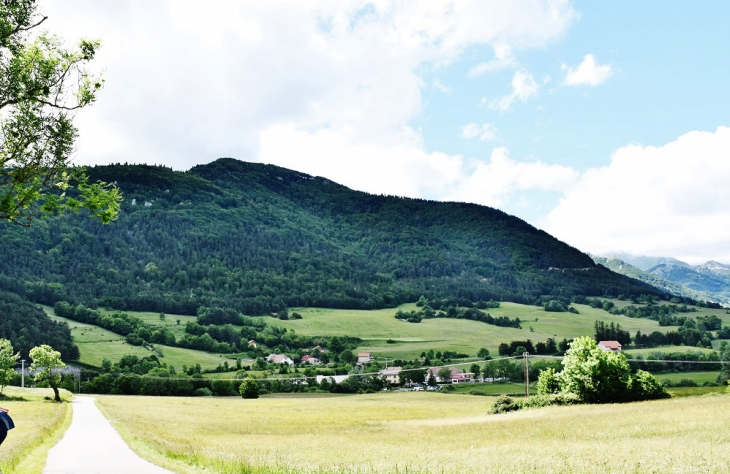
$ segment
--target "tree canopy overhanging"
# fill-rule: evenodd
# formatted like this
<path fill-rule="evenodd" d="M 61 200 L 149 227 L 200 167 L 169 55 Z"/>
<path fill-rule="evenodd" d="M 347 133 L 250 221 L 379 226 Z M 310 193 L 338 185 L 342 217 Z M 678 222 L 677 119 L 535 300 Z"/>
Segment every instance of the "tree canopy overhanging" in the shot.
<path fill-rule="evenodd" d="M 48 18 L 38 13 L 35 0 L 7 0 L 0 3 L 0 218 L 29 227 L 36 215 L 46 215 L 84 208 L 105 224 L 117 218 L 121 196 L 116 187 L 102 182 L 90 183 L 83 168 L 72 168 L 71 163 L 77 131 L 72 122 L 76 112 L 94 102 L 104 81 L 86 69 L 100 45 L 98 41 L 81 40 L 75 50 L 64 49 L 61 38 L 45 32 L 31 34 Z"/>

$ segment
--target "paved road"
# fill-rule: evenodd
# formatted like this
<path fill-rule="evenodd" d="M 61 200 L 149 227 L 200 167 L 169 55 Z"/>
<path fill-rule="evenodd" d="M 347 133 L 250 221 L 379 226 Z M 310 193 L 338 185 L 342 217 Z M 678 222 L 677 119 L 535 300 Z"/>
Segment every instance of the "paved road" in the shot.
<path fill-rule="evenodd" d="M 73 402 L 73 417 L 71 425 L 59 443 L 50 450 L 43 474 L 174 474 L 169 471 L 142 459 L 127 446 L 121 437 L 99 410 L 91 397 L 77 397 Z"/>

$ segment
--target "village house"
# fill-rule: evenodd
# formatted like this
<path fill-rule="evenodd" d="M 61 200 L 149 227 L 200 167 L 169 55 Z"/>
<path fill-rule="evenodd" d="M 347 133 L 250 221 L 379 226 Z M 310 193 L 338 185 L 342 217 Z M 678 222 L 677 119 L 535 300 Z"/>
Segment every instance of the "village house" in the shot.
<path fill-rule="evenodd" d="M 362 352 L 364 353 L 358 353 L 357 362 L 362 364 L 367 363 L 373 360 L 374 360 L 370 353 Z"/>
<path fill-rule="evenodd" d="M 445 380 L 440 377 L 438 373 L 444 367 L 435 367 L 428 369 L 426 376 L 427 381 L 432 377 L 439 383 L 453 383 L 455 384 L 468 382 L 472 382 L 475 374 L 470 372 L 465 372 L 460 369 L 456 367 L 449 367 L 451 374 L 449 379 Z"/>
<path fill-rule="evenodd" d="M 250 347 L 257 348 L 258 346 L 257 342 L 254 340 L 249 340 L 248 342 L 248 346 Z"/>
<path fill-rule="evenodd" d="M 606 352 L 621 352 L 622 348 L 622 345 L 617 341 L 601 341 L 598 343 L 598 347 L 602 350 Z"/>
<path fill-rule="evenodd" d="M 321 361 L 313 356 L 309 355 L 304 355 L 301 359 L 301 363 L 306 363 L 312 365 L 320 365 Z"/>
<path fill-rule="evenodd" d="M 294 365 L 294 364 L 293 360 L 286 355 L 284 354 L 270 354 L 266 359 L 268 362 L 276 364 L 280 364 L 284 363 L 288 365 Z"/>
<path fill-rule="evenodd" d="M 399 374 L 403 368 L 396 366 L 390 367 L 384 369 L 380 371 L 381 376 L 388 382 L 394 385 L 400 384 Z"/>

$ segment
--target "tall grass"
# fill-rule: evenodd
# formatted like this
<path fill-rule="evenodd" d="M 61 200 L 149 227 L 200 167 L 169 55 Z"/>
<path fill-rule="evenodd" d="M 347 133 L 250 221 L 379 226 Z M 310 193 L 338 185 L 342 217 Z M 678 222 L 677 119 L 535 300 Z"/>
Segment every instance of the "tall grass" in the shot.
<path fill-rule="evenodd" d="M 180 473 L 339 473 L 412 472 L 435 473 L 488 472 L 725 472 L 730 464 L 730 395 L 718 395 L 619 405 L 551 407 L 498 415 L 487 415 L 493 397 L 457 397 L 440 394 L 410 392 L 329 398 L 191 399 L 132 397 L 99 397 L 98 403 L 135 449 L 143 455 Z"/>
<path fill-rule="evenodd" d="M 40 474 L 44 468 L 48 451 L 61 437 L 71 422 L 72 409 L 69 403 L 56 403 L 43 398 L 47 396 L 51 398 L 53 393 L 51 389 L 24 389 L 13 387 L 6 387 L 5 394 L 9 398 L 0 400 L 0 406 L 9 410 L 11 415 L 17 427 L 9 432 L 7 438 L 0 448 L 0 469 L 3 473 L 24 474 Z M 62 390 L 63 399 L 68 399 L 71 394 Z"/>

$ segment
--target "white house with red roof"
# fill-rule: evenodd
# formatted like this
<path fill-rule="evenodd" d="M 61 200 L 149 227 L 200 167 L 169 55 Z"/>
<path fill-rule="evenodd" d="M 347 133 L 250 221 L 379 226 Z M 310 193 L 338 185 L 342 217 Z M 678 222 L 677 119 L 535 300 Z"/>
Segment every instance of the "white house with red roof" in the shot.
<path fill-rule="evenodd" d="M 621 352 L 623 346 L 617 341 L 600 341 L 597 346 L 602 350 L 606 352 Z"/>
<path fill-rule="evenodd" d="M 447 382 L 456 384 L 461 383 L 472 382 L 475 374 L 470 372 L 465 372 L 460 369 L 456 367 L 448 367 L 451 373 L 450 378 L 445 380 L 440 377 L 438 373 L 444 367 L 433 367 L 428 370 L 426 376 L 426 381 L 432 377 L 439 383 L 445 383 Z"/>
<path fill-rule="evenodd" d="M 284 363 L 288 365 L 294 365 L 294 364 L 293 360 L 286 355 L 284 354 L 270 354 L 266 359 L 268 362 L 276 364 L 280 364 Z"/>
<path fill-rule="evenodd" d="M 371 354 L 367 352 L 361 352 L 363 353 L 358 353 L 357 362 L 360 363 L 365 363 L 370 362 L 375 359 L 371 356 Z"/>
<path fill-rule="evenodd" d="M 309 355 L 304 355 L 301 359 L 301 363 L 306 363 L 312 365 L 320 365 L 321 361 L 313 356 Z"/>

